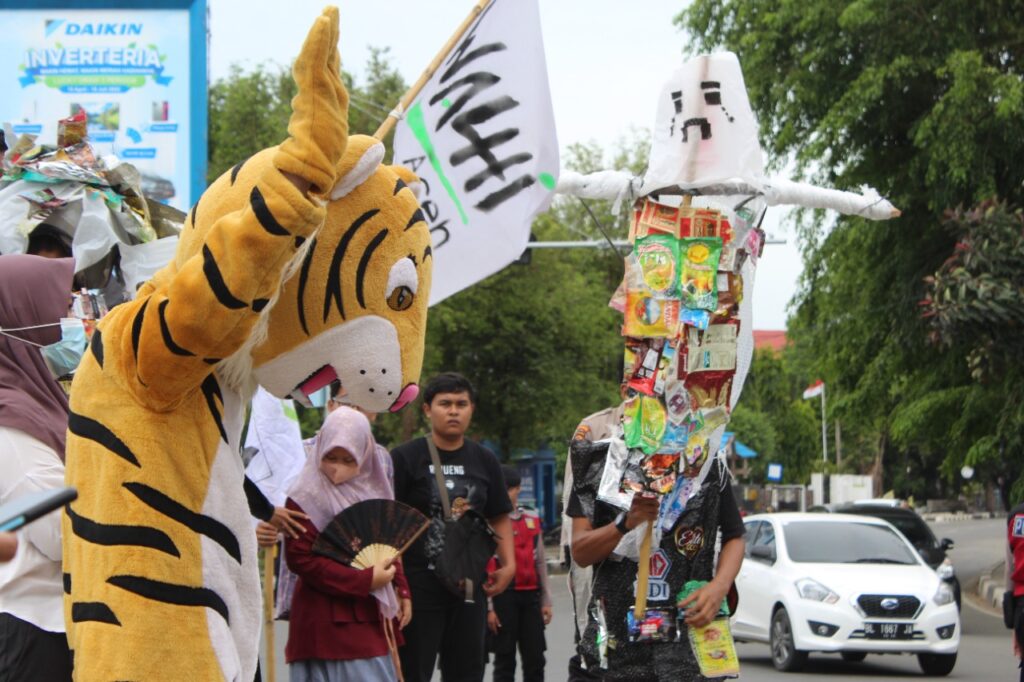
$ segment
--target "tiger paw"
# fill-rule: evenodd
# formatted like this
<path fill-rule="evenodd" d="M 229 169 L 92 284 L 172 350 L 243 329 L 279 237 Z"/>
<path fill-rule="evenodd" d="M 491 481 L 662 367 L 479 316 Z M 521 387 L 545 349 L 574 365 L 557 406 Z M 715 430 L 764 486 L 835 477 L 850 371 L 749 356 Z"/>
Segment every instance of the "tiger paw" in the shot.
<path fill-rule="evenodd" d="M 338 48 L 339 32 L 339 17 L 337 7 L 327 7 L 315 21 L 293 67 L 293 75 L 299 90 L 292 101 L 293 112 L 288 125 L 289 138 L 280 145 L 274 164 L 280 171 L 310 183 L 309 191 L 314 194 L 324 196 L 330 193 L 336 180 L 336 168 L 345 151 L 348 137 L 348 94 L 341 80 Z"/>

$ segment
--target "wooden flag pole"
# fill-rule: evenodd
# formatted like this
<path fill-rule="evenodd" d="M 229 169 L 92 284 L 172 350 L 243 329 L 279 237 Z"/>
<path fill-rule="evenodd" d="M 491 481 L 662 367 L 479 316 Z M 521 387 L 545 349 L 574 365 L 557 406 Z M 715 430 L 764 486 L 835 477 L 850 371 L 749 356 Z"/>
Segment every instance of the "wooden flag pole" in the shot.
<path fill-rule="evenodd" d="M 419 94 L 422 89 L 438 69 L 445 58 L 463 36 L 470 26 L 492 0 L 479 0 L 475 6 L 423 72 L 417 81 L 402 97 L 396 110 L 389 114 L 380 125 L 372 137 L 382 141 L 392 129 L 398 119 L 407 109 Z"/>
<path fill-rule="evenodd" d="M 643 619 L 646 612 L 652 539 L 655 522 L 648 522 L 639 552 L 635 608 L 634 615 L 637 620 Z"/>
<path fill-rule="evenodd" d="M 263 586 L 264 590 L 264 620 L 266 651 L 266 667 L 263 671 L 262 678 L 268 682 L 275 682 L 276 673 L 275 668 L 274 627 L 274 559 L 277 552 L 277 544 L 272 547 L 264 548 Z"/>

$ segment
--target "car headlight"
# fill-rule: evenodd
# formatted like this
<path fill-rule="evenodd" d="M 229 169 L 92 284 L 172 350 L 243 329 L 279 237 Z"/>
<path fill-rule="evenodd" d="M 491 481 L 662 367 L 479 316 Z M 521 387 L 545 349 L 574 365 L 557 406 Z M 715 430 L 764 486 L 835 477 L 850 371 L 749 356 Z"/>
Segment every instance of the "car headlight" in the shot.
<path fill-rule="evenodd" d="M 836 603 L 840 598 L 837 594 L 822 584 L 810 578 L 803 578 L 795 582 L 798 593 L 802 598 L 832 604 Z"/>
<path fill-rule="evenodd" d="M 937 575 L 943 580 L 947 581 L 952 579 L 955 574 L 955 570 L 953 564 L 947 557 L 936 569 Z"/>
<path fill-rule="evenodd" d="M 937 590 L 933 598 L 934 603 L 940 606 L 946 605 L 952 603 L 955 598 L 952 588 L 946 582 L 940 582 Z"/>

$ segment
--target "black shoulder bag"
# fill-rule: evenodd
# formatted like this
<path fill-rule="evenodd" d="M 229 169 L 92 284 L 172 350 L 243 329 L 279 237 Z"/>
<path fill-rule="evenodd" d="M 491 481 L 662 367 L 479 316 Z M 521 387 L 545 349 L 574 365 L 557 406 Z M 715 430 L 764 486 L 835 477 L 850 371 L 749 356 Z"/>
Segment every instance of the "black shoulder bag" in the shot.
<path fill-rule="evenodd" d="M 434 470 L 437 487 L 444 515 L 444 543 L 440 553 L 433 561 L 435 575 L 444 587 L 457 596 L 463 596 L 467 603 L 474 603 L 474 585 L 485 576 L 487 564 L 497 547 L 496 534 L 481 514 L 471 508 L 460 514 L 458 518 L 453 518 L 438 451 L 429 433 L 426 438 Z"/>

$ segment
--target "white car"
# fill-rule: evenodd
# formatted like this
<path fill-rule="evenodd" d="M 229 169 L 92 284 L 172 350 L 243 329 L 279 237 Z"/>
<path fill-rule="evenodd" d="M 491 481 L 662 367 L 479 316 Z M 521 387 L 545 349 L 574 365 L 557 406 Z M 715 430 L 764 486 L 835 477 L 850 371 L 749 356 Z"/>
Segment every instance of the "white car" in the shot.
<path fill-rule="evenodd" d="M 735 640 L 769 643 L 774 667 L 785 672 L 802 669 L 810 652 L 840 653 L 845 660 L 861 661 L 870 653 L 917 654 L 921 669 L 928 675 L 948 675 L 955 665 L 961 627 L 953 590 L 927 565 L 909 542 L 889 522 L 871 517 L 844 514 L 780 513 L 745 517 L 746 556 L 736 580 L 739 602 L 732 624 Z"/>

